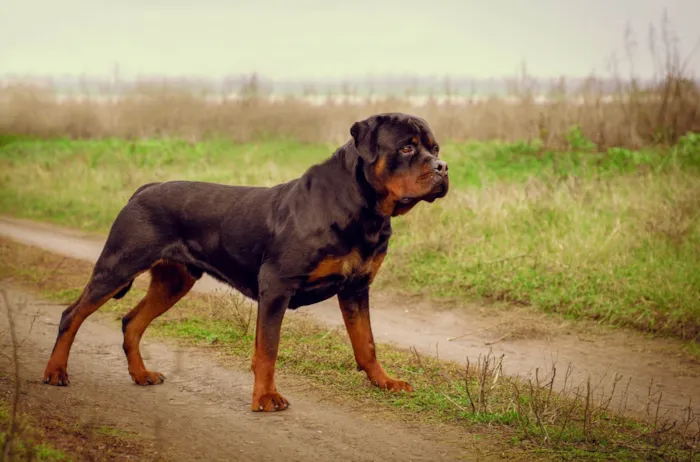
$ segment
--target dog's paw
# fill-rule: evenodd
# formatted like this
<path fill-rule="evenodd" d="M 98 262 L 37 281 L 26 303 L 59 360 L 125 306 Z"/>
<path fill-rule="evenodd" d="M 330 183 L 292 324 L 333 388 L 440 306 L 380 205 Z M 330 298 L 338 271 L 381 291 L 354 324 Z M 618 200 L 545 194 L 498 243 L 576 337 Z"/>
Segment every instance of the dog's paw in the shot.
<path fill-rule="evenodd" d="M 46 368 L 43 377 L 43 383 L 58 386 L 66 386 L 70 383 L 69 376 L 67 372 L 66 366 L 55 366 L 50 363 Z"/>
<path fill-rule="evenodd" d="M 386 378 L 387 379 L 376 380 L 373 382 L 375 386 L 384 389 L 394 392 L 399 392 L 403 391 L 408 392 L 413 392 L 413 387 L 409 383 L 401 380 L 397 380 Z"/>
<path fill-rule="evenodd" d="M 253 412 L 259 412 L 282 411 L 287 409 L 290 405 L 289 401 L 280 394 L 276 392 L 272 392 L 253 397 L 251 408 Z"/>
<path fill-rule="evenodd" d="M 163 383 L 165 381 L 165 377 L 162 373 L 158 372 L 151 371 L 144 369 L 145 370 L 134 372 L 129 372 L 134 382 L 139 385 L 155 385 Z"/>

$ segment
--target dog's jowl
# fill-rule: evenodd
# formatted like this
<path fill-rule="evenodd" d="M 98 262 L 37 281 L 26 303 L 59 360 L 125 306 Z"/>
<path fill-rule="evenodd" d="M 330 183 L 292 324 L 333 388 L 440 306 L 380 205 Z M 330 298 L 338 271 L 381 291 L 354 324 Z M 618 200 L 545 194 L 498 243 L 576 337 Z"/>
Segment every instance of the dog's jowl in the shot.
<path fill-rule="evenodd" d="M 276 389 L 274 374 L 284 312 L 337 296 L 358 366 L 374 385 L 393 391 L 412 391 L 408 383 L 388 377 L 376 356 L 369 315 L 370 286 L 386 257 L 392 217 L 407 213 L 421 201 L 431 202 L 446 195 L 449 187 L 447 164 L 439 158 L 439 147 L 429 125 L 421 118 L 399 113 L 379 114 L 351 125 L 350 140 L 325 161 L 309 168 L 300 178 L 272 187 L 249 187 L 185 181 L 154 183 L 140 187 L 117 216 L 89 281 L 78 299 L 63 312 L 54 348 L 45 370 L 44 382 L 54 385 L 68 385 L 67 363 L 71 345 L 82 322 L 108 300 L 125 296 L 137 275 L 149 270 L 152 278 L 146 295 L 123 319 L 124 346 L 130 376 L 139 385 L 159 384 L 165 380 L 163 374 L 146 369 L 139 348 L 140 339 L 150 323 L 184 297 L 204 272 L 224 282 L 258 303 L 258 317 L 252 367 L 254 378 L 252 405 L 254 411 L 285 410 L 290 403 Z"/>

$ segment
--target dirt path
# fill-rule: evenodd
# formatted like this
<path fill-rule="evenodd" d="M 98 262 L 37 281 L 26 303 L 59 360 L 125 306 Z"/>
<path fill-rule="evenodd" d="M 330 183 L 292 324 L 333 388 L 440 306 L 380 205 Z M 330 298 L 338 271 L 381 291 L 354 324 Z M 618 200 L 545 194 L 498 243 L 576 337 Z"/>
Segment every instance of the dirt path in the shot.
<path fill-rule="evenodd" d="M 136 433 L 152 443 L 163 460 L 229 460 L 282 461 L 338 460 L 359 461 L 384 460 L 458 460 L 466 457 L 462 448 L 449 442 L 459 440 L 460 435 L 436 428 L 432 429 L 371 418 L 371 408 L 363 414 L 320 400 L 322 393 L 313 393 L 289 377 L 282 376 L 280 383 L 293 400 L 293 405 L 287 412 L 271 414 L 252 413 L 249 409 L 252 383 L 251 374 L 222 367 L 209 354 L 193 349 L 180 350 L 161 343 L 144 341 L 146 359 L 169 377 L 165 385 L 154 387 L 140 387 L 133 384 L 126 372 L 126 361 L 120 347 L 122 340 L 122 333 L 96 316 L 85 322 L 72 351 L 71 366 L 74 379 L 69 387 L 49 387 L 39 381 L 54 340 L 58 320 L 63 307 L 40 302 L 25 294 L 8 286 L 18 338 L 23 339 L 19 352 L 24 401 L 49 404 L 57 412 L 66 412 L 92 422 Z M 0 358 L 0 369 L 4 372 L 11 370 L 8 358 L 3 354 Z M 7 332 L 7 319 L 4 314 L 0 322 L 0 331 Z"/>
<path fill-rule="evenodd" d="M 630 409 L 642 407 L 647 400 L 649 383 L 653 379 L 663 393 L 662 410 L 680 416 L 687 407 L 691 397 L 696 414 L 700 411 L 700 362 L 681 352 L 681 343 L 672 340 L 652 339 L 628 330 L 600 328 L 589 322 L 558 322 L 529 310 L 494 310 L 474 305 L 447 309 L 437 307 L 425 301 L 405 300 L 401 302 L 384 294 L 373 294 L 372 322 L 376 340 L 414 348 L 422 352 L 461 362 L 468 358 L 472 361 L 492 349 L 496 356 L 504 355 L 504 373 L 526 375 L 536 369 L 549 370 L 555 359 L 561 378 L 568 363 L 573 365 L 573 381 L 580 382 L 592 375 L 593 381 L 609 388 L 615 372 L 631 379 L 628 401 Z M 0 218 L 0 235 L 70 257 L 95 261 L 105 241 L 101 237 L 22 220 Z M 342 326 L 342 319 L 335 302 L 331 300 L 291 313 L 287 316 L 310 315 L 332 326 Z M 193 289 L 199 291 L 230 290 L 211 278 L 203 278 Z M 453 341 L 447 340 L 454 337 L 462 337 Z"/>

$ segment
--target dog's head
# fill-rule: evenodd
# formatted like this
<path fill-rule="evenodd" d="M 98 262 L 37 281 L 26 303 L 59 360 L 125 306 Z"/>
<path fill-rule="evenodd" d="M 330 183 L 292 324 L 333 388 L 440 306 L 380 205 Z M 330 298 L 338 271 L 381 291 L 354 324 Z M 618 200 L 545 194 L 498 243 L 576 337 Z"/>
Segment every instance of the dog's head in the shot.
<path fill-rule="evenodd" d="M 365 177 L 380 198 L 379 211 L 388 216 L 397 216 L 407 212 L 420 201 L 431 202 L 446 195 L 449 188 L 448 168 L 447 163 L 439 159 L 439 146 L 427 122 L 421 118 L 401 113 L 388 113 L 375 115 L 353 124 L 350 131 L 356 149 L 363 160 Z"/>

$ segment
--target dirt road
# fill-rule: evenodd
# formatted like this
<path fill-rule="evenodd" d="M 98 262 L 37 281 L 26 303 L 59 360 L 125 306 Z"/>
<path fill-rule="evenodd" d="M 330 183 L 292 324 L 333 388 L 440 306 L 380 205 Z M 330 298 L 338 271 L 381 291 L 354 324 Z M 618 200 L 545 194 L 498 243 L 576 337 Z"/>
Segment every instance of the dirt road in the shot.
<path fill-rule="evenodd" d="M 700 404 L 700 362 L 681 352 L 681 343 L 672 340 L 652 339 L 628 330 L 601 328 L 587 322 L 562 322 L 533 312 L 496 310 L 492 313 L 485 307 L 473 305 L 447 309 L 440 309 L 426 301 L 398 301 L 390 296 L 373 294 L 372 322 L 376 340 L 416 348 L 422 352 L 461 362 L 492 350 L 495 355 L 504 354 L 504 373 L 526 375 L 536 368 L 547 371 L 555 359 L 559 370 L 564 370 L 568 362 L 574 366 L 573 379 L 580 382 L 590 376 L 608 387 L 615 372 L 631 379 L 629 398 L 630 408 L 641 407 L 647 400 L 649 383 L 653 379 L 663 393 L 662 410 L 680 416 L 692 396 L 692 402 Z M 0 235 L 60 254 L 93 262 L 100 253 L 104 238 L 49 225 L 0 217 Z M 331 300 L 300 310 L 330 325 L 342 326 L 342 319 L 335 302 Z M 212 279 L 205 277 L 194 286 L 195 291 L 230 290 Z M 696 413 L 700 412 L 700 406 L 694 406 Z M 300 315 L 291 311 L 288 316 Z M 452 342 L 447 339 L 460 336 Z"/>
<path fill-rule="evenodd" d="M 414 461 L 471 459 L 458 444 L 464 435 L 444 429 L 430 428 L 373 418 L 371 408 L 363 412 L 350 410 L 322 400 L 322 393 L 315 393 L 288 377 L 281 376 L 280 383 L 294 400 L 289 410 L 279 413 L 253 413 L 249 410 L 252 387 L 252 374 L 221 367 L 210 355 L 194 349 L 182 350 L 160 343 L 143 341 L 148 361 L 165 373 L 169 380 L 162 386 L 142 387 L 134 385 L 126 372 L 126 361 L 120 347 L 122 340 L 121 332 L 97 317 L 91 318 L 83 325 L 71 355 L 71 368 L 74 379 L 69 387 L 48 387 L 39 380 L 54 342 L 58 320 L 63 307 L 40 302 L 5 285 L 9 293 L 18 337 L 23 341 L 19 350 L 22 399 L 32 402 L 34 408 L 46 402 L 57 412 L 70 413 L 86 420 L 136 433 L 153 443 L 163 460 L 315 461 L 320 460 L 369 461 L 379 460 Z M 0 354 L 0 368 L 4 373 L 10 370 L 9 357 Z M 8 332 L 7 316 L 0 318 L 0 331 Z M 9 336 L 5 335 L 2 340 L 6 349 Z"/>

